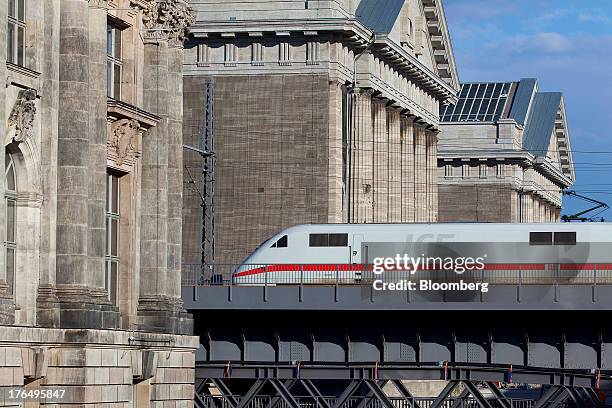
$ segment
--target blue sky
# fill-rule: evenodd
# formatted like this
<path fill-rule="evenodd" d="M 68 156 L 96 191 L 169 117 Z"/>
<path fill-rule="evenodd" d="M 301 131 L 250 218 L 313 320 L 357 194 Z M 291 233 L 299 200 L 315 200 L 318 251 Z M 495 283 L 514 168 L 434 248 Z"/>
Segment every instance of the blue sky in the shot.
<path fill-rule="evenodd" d="M 509 81 L 527 77 L 538 78 L 541 91 L 562 91 L 564 95 L 577 176 L 575 190 L 587 196 L 612 204 L 612 154 L 601 152 L 612 152 L 612 131 L 609 123 L 612 118 L 612 0 L 445 0 L 444 4 L 461 81 Z M 574 198 L 565 199 L 565 212 L 584 209 L 589 205 Z M 612 209 L 604 214 L 608 221 L 612 221 Z"/>

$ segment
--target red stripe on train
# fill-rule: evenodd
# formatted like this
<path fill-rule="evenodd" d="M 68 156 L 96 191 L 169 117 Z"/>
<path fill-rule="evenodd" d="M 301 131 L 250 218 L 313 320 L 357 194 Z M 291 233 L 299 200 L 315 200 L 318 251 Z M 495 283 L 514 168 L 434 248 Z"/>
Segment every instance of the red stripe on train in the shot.
<path fill-rule="evenodd" d="M 237 277 L 248 276 L 270 272 L 297 272 L 324 271 L 335 272 L 337 269 L 339 272 L 372 270 L 372 265 L 350 264 L 309 264 L 305 265 L 293 264 L 277 264 L 259 267 L 236 273 L 232 276 Z M 486 264 L 483 271 L 493 271 L 498 270 L 515 271 L 524 270 L 541 271 L 546 270 L 546 264 Z M 561 265 L 561 270 L 584 270 L 577 267 L 581 265 L 567 264 Z M 608 265 L 598 265 L 598 270 L 612 270 L 612 264 Z M 418 270 L 441 270 L 438 268 L 418 268 Z M 393 270 L 385 269 L 385 272 L 404 271 L 404 269 Z M 590 270 L 595 268 L 593 263 Z M 601 268 L 602 266 L 606 266 L 606 268 Z"/>

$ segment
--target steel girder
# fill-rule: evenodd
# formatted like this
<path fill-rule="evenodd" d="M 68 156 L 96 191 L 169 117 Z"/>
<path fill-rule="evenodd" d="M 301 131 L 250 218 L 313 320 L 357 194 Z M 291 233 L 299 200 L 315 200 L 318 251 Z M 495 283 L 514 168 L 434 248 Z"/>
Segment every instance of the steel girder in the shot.
<path fill-rule="evenodd" d="M 310 328 L 300 325 L 300 328 L 268 330 L 264 327 L 252 330 L 244 330 L 233 328 L 214 328 L 200 334 L 202 341 L 199 358 L 203 361 L 216 362 L 259 362 L 290 363 L 294 361 L 325 363 L 343 363 L 372 362 L 423 365 L 442 362 L 453 364 L 486 364 L 502 366 L 525 366 L 555 369 L 612 371 L 612 333 L 605 333 L 595 330 L 587 331 L 582 328 L 562 330 L 558 328 L 546 329 L 521 328 L 509 330 L 480 327 L 471 330 L 427 328 L 410 330 L 402 327 L 384 327 L 374 330 L 331 328 Z"/>
<path fill-rule="evenodd" d="M 221 406 L 240 408 L 262 407 L 262 401 L 268 401 L 267 407 L 277 406 L 282 401 L 285 408 L 293 408 L 312 407 L 313 405 L 322 408 L 374 407 L 378 408 L 419 407 L 418 402 L 430 408 L 440 408 L 447 407 L 454 408 L 473 407 L 476 403 L 481 408 L 515 408 L 515 401 L 520 403 L 520 407 L 545 408 L 567 407 L 584 408 L 596 407 L 601 405 L 599 398 L 593 390 L 579 387 L 553 386 L 544 389 L 540 399 L 527 405 L 525 400 L 510 400 L 491 382 L 483 383 L 493 394 L 485 398 L 476 381 L 462 380 L 450 380 L 437 398 L 414 398 L 398 379 L 392 382 L 401 394 L 401 398 L 391 398 L 382 390 L 387 380 L 358 379 L 345 382 L 344 386 L 337 383 L 331 391 L 331 396 L 325 396 L 320 387 L 326 385 L 326 392 L 330 392 L 329 381 L 313 381 L 306 379 L 297 379 L 281 381 L 277 379 L 257 379 L 252 381 L 243 396 L 237 396 L 222 379 L 217 379 L 212 382 L 219 385 L 224 389 L 217 388 L 225 401 L 223 404 L 202 386 L 197 389 L 205 395 L 196 394 L 194 400 L 196 408 L 213 408 Z M 462 383 L 463 389 L 459 396 L 453 398 L 452 394 Z M 308 397 L 298 396 L 297 387 L 307 391 Z M 268 384 L 268 391 L 264 390 Z"/>
<path fill-rule="evenodd" d="M 444 404 L 446 400 L 451 394 L 458 385 L 460 381 L 449 381 L 448 383 L 442 391 L 434 401 L 430 408 L 441 408 Z"/>
<path fill-rule="evenodd" d="M 403 381 L 397 380 L 392 380 L 393 385 L 403 398 L 407 402 L 408 408 L 420 408 L 419 404 L 416 401 L 414 397 L 402 382 Z"/>
<path fill-rule="evenodd" d="M 330 364 L 326 365 L 301 363 L 300 372 L 300 379 L 317 380 L 341 380 L 345 381 L 366 379 L 374 380 L 376 370 L 380 380 L 442 380 L 496 382 L 507 382 L 508 369 L 504 367 L 472 365 L 424 366 L 386 365 L 377 367 L 360 364 Z M 593 388 L 596 381 L 596 375 L 590 372 L 571 370 L 547 369 L 538 369 L 526 367 L 514 367 L 512 373 L 513 382 L 520 384 L 534 384 L 576 387 Z M 284 364 L 249 364 L 239 365 L 232 365 L 232 377 L 242 379 L 263 379 L 272 378 L 282 380 L 295 379 L 295 367 Z M 215 363 L 196 363 L 196 378 L 224 378 L 227 364 Z M 600 380 L 600 389 L 612 389 L 612 382 L 607 375 Z"/>
<path fill-rule="evenodd" d="M 469 392 L 474 398 L 477 401 L 481 408 L 492 408 L 491 404 L 487 401 L 487 400 L 480 392 L 476 386 L 472 382 L 468 381 L 464 381 L 462 382 L 466 388 Z"/>

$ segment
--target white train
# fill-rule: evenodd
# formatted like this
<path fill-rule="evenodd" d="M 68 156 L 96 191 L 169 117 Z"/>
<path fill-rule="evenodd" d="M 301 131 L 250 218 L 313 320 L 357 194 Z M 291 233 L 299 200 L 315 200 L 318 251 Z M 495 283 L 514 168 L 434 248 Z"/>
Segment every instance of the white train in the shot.
<path fill-rule="evenodd" d="M 260 245 L 232 274 L 232 282 L 239 285 L 286 284 L 358 284 L 372 274 L 373 266 L 382 259 L 404 255 L 416 258 L 434 259 L 434 266 L 419 267 L 421 275 L 442 276 L 442 271 L 435 259 L 452 257 L 473 259 L 482 258 L 483 267 L 462 272 L 462 277 L 477 279 L 486 276 L 491 283 L 514 283 L 519 279 L 525 283 L 590 283 L 595 279 L 600 283 L 612 283 L 612 224 L 601 223 L 517 224 L 468 224 L 462 223 L 440 224 L 317 224 L 299 225 L 283 230 Z M 409 270 L 396 267 L 387 271 L 392 278 L 410 276 Z"/>

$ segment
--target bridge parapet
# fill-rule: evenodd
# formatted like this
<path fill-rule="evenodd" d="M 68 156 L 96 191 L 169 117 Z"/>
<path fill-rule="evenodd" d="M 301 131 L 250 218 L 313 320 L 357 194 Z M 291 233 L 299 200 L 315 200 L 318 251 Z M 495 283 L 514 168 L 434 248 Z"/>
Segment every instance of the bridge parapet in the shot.
<path fill-rule="evenodd" d="M 456 310 L 591 310 L 612 309 L 612 264 L 533 264 L 489 264 L 480 270 L 467 270 L 460 274 L 444 270 L 388 270 L 383 273 L 375 273 L 372 265 L 327 265 L 300 264 L 250 265 L 183 265 L 182 292 L 184 303 L 191 310 L 206 309 L 337 310 Z"/>

